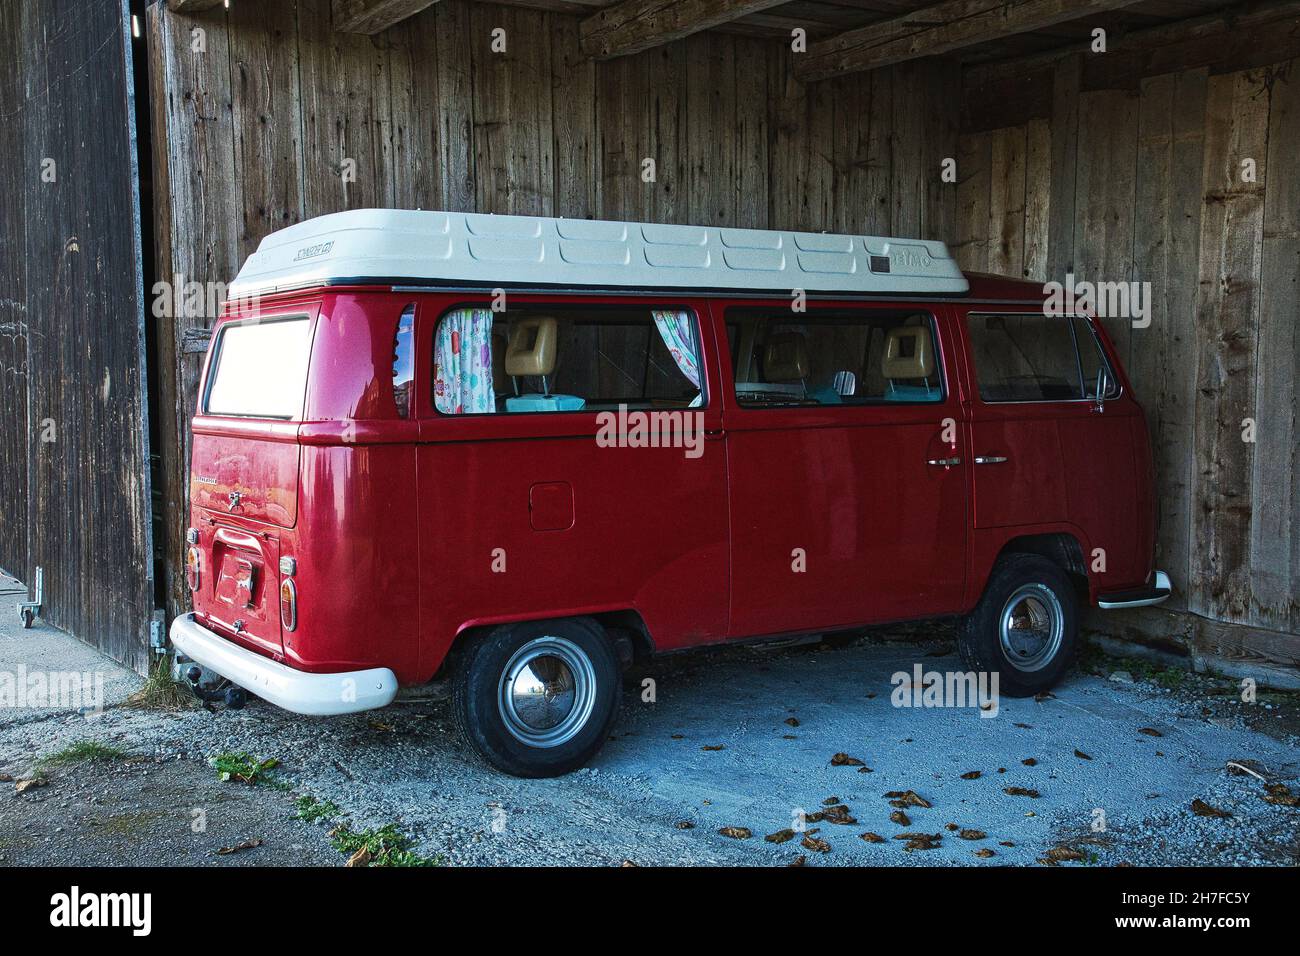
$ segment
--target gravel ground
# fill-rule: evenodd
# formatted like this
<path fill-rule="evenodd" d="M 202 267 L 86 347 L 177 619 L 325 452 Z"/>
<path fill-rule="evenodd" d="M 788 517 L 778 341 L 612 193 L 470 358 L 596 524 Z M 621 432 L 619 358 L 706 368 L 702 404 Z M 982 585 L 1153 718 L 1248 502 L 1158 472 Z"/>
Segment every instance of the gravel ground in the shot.
<path fill-rule="evenodd" d="M 873 634 L 851 640 L 776 648 L 736 647 L 659 659 L 629 675 L 620 722 L 592 766 L 562 779 L 525 782 L 484 768 L 455 736 L 446 703 L 400 704 L 381 712 L 328 719 L 300 718 L 254 700 L 242 711 L 196 708 L 166 714 L 112 703 L 100 714 L 0 710 L 0 775 L 29 778 L 39 758 L 88 739 L 119 748 L 130 758 L 46 768 L 47 785 L 14 793 L 15 782 L 0 783 L 0 862 L 7 864 L 342 864 L 325 833 L 340 822 L 356 830 L 395 824 L 422 854 L 452 865 L 789 864 L 803 857 L 807 865 L 1035 865 L 1056 855 L 1064 865 L 1294 865 L 1300 861 L 1300 809 L 1264 801 L 1266 782 L 1297 789 L 1296 702 L 1281 695 L 1241 704 L 1225 682 L 1178 674 L 1139 675 L 1133 683 L 1107 677 L 1119 665 L 1106 661 L 1097 675 L 1082 669 L 1044 700 L 1002 700 L 994 718 L 973 709 L 892 707 L 893 673 L 962 668 L 942 628 L 919 628 L 905 644 Z M 233 750 L 282 761 L 271 787 L 218 781 L 208 759 Z M 47 628 L 23 633 L 0 622 L 0 673 L 23 655 L 28 635 L 83 646 Z M 294 799 L 307 794 L 340 807 L 331 819 L 308 824 L 293 818 Z M 780 844 L 762 839 L 826 808 L 847 805 Z M 895 823 L 888 793 L 908 791 L 932 806 L 903 806 L 911 824 Z M 892 838 L 903 832 L 942 836 L 930 850 Z M 261 845 L 224 856 L 216 851 L 251 839 Z M 719 834 L 726 827 L 747 828 L 753 836 L 738 839 Z M 1265 781 L 1226 766 L 1245 760 Z M 1194 799 L 1228 816 L 1198 816 Z M 193 833 L 195 811 L 205 814 L 207 831 Z M 643 701 L 645 678 L 653 680 L 655 702 Z M 1006 787 L 1035 791 L 1039 796 L 1009 795 Z M 865 831 L 885 838 L 880 844 L 858 838 Z M 836 753 L 864 762 L 834 764 Z M 963 840 L 960 830 L 987 834 Z"/>

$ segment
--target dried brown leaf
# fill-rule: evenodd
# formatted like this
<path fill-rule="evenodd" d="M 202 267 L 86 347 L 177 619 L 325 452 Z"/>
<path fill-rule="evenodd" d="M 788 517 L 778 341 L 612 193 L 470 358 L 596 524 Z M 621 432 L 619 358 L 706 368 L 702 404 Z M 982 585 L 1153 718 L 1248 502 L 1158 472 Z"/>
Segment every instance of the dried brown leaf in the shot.
<path fill-rule="evenodd" d="M 1039 791 L 1029 788 L 1024 788 L 1016 786 L 1004 788 L 1004 793 L 1013 796 L 1020 796 L 1032 798 L 1039 798 L 1041 795 Z"/>
<path fill-rule="evenodd" d="M 1091 760 L 1094 758 L 1078 749 L 1074 749 L 1074 755 L 1078 758 L 1086 760 Z"/>
<path fill-rule="evenodd" d="M 765 836 L 764 840 L 771 843 L 780 844 L 793 839 L 796 833 L 793 829 L 785 828 Z"/>
<path fill-rule="evenodd" d="M 890 800 L 892 806 L 903 808 L 912 806 L 930 809 L 932 805 L 913 790 L 906 791 L 889 791 L 883 795 L 887 798 L 894 798 Z"/>
<path fill-rule="evenodd" d="M 345 866 L 351 868 L 367 867 L 372 859 L 372 854 L 368 848 L 362 847 L 355 852 L 348 860 Z"/>
<path fill-rule="evenodd" d="M 974 841 L 986 839 L 987 833 L 977 829 L 967 828 L 961 830 L 958 835 L 961 839 Z"/>
<path fill-rule="evenodd" d="M 803 837 L 801 844 L 805 849 L 815 852 L 824 853 L 829 853 L 831 849 L 830 845 L 826 840 L 815 837 L 810 832 Z"/>
<path fill-rule="evenodd" d="M 1153 728 L 1148 727 L 1138 728 L 1138 733 L 1153 737 L 1160 737 L 1164 736 L 1161 732 Z"/>
<path fill-rule="evenodd" d="M 749 828 L 736 826 L 726 826 L 719 829 L 719 834 L 734 839 L 747 839 L 752 836 L 752 832 Z"/>
<path fill-rule="evenodd" d="M 1191 809 L 1193 813 L 1199 816 L 1222 818 L 1229 818 L 1233 815 L 1225 810 L 1212 806 L 1199 798 L 1195 798 L 1191 804 Z"/>
<path fill-rule="evenodd" d="M 981 775 L 981 772 L 977 770 L 972 770 L 960 775 L 960 779 L 967 780 L 972 780 L 979 779 Z"/>
<path fill-rule="evenodd" d="M 883 837 L 873 832 L 868 831 L 860 834 L 860 838 L 866 842 L 871 843 L 882 843 L 886 842 Z"/>
<path fill-rule="evenodd" d="M 839 752 L 833 755 L 830 762 L 832 766 L 864 766 L 863 761 L 842 752 Z"/>
<path fill-rule="evenodd" d="M 890 813 L 890 820 L 895 823 L 902 826 L 910 826 L 911 824 L 910 818 L 901 810 L 896 810 Z"/>
<path fill-rule="evenodd" d="M 259 838 L 253 838 L 241 842 L 232 846 L 223 847 L 217 850 L 217 855 L 229 855 L 244 850 L 255 848 L 262 845 L 263 841 Z"/>
<path fill-rule="evenodd" d="M 985 859 L 994 857 L 997 854 L 992 849 L 987 847 L 979 849 L 974 852 L 974 855 L 980 858 L 985 858 Z"/>

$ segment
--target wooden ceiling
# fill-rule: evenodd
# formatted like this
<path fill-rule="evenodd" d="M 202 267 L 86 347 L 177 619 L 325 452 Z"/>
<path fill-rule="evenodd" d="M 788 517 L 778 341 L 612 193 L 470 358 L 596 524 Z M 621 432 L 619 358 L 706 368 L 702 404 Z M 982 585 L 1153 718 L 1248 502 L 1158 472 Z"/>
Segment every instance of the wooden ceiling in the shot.
<path fill-rule="evenodd" d="M 1089 41 L 1094 27 L 1106 28 L 1108 43 L 1127 34 L 1205 15 L 1230 5 L 1230 0 L 942 0 L 622 0 L 494 0 L 505 5 L 574 13 L 584 17 L 581 29 L 583 50 L 595 59 L 606 59 L 644 50 L 707 29 L 790 40 L 795 29 L 807 31 L 807 54 L 796 59 L 796 70 L 808 81 L 925 56 L 944 54 L 969 64 L 1031 56 Z M 375 33 L 432 5 L 437 0 L 332 0 L 334 27 L 345 32 Z M 196 12 L 219 5 L 224 0 L 166 0 L 175 12 Z"/>

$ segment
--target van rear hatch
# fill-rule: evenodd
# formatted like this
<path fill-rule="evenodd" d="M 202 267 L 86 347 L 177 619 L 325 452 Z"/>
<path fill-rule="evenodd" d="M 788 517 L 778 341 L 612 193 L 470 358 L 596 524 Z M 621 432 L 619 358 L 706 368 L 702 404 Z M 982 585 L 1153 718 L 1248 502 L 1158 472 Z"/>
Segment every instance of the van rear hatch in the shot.
<path fill-rule="evenodd" d="M 190 493 L 200 555 L 200 586 L 194 597 L 196 611 L 205 619 L 264 652 L 282 655 L 279 594 L 280 529 L 292 528 L 297 521 L 299 469 L 298 431 L 305 394 L 313 315 L 297 312 L 282 315 L 232 318 L 220 326 L 214 339 L 198 415 L 194 420 Z"/>

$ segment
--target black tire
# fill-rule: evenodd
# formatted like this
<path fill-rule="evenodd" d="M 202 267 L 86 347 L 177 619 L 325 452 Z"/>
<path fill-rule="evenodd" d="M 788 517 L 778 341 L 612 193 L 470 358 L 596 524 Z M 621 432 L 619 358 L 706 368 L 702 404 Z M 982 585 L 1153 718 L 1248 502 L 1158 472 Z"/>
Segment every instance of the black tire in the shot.
<path fill-rule="evenodd" d="M 453 710 L 464 740 L 489 764 L 513 776 L 532 778 L 559 776 L 582 766 L 602 747 L 616 718 L 621 691 L 621 673 L 616 652 L 601 626 L 589 619 L 562 619 L 502 626 L 484 637 L 472 640 L 458 666 L 453 684 Z M 521 673 L 521 680 L 547 673 L 562 690 L 560 697 L 548 695 L 517 698 L 509 694 L 509 671 L 525 666 L 531 654 L 535 666 Z M 516 700 L 543 710 L 536 728 L 514 710 Z M 573 705 L 567 710 L 551 706 L 554 700 L 565 701 L 565 674 L 573 694 Z M 544 725 L 558 715 L 559 723 L 551 728 Z M 550 742 L 541 739 L 544 734 L 558 735 Z M 532 733 L 537 740 L 524 739 Z"/>
<path fill-rule="evenodd" d="M 1013 697 L 1025 697 L 1045 691 L 1056 685 L 1072 665 L 1078 651 L 1078 599 L 1070 578 L 1058 565 L 1040 555 L 1013 553 L 1002 556 L 993 570 L 979 603 L 958 627 L 958 649 L 967 666 L 977 672 L 998 673 L 998 693 Z M 1016 615 L 1016 620 L 1030 622 L 1038 612 L 1053 620 L 1058 607 L 1060 619 L 1059 641 L 1050 637 L 1044 641 L 1040 659 L 1030 652 L 1018 656 L 1015 635 L 1023 633 L 1031 635 L 1024 643 L 1031 645 L 1036 642 L 1033 629 L 1009 628 L 1011 651 L 1004 647 L 1000 623 L 1012 597 L 1018 595 L 1029 600 L 1032 613 Z M 1019 598 L 1015 605 L 1025 607 Z"/>

